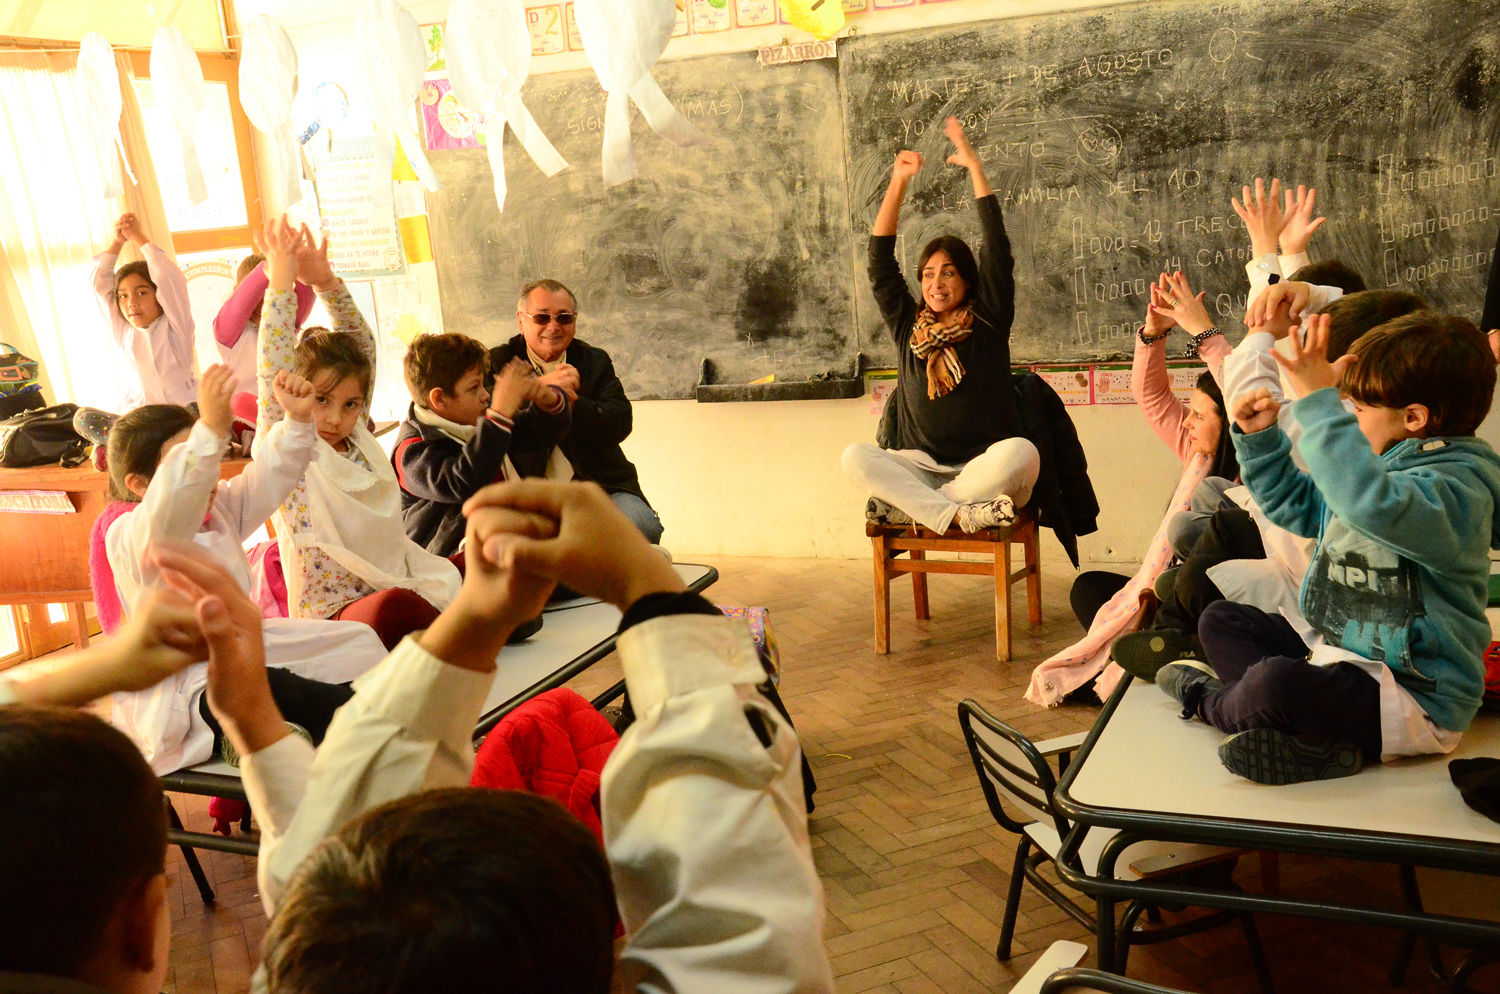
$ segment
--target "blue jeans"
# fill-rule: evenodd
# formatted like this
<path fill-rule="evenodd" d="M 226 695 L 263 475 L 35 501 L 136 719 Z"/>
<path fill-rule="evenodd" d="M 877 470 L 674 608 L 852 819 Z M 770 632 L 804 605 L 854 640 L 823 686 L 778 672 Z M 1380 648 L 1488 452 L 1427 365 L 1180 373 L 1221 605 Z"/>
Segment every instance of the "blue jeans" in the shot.
<path fill-rule="evenodd" d="M 650 543 L 659 544 L 664 530 L 658 515 L 641 497 L 629 492 L 617 492 L 610 494 L 610 498 L 619 510 L 639 529 Z"/>

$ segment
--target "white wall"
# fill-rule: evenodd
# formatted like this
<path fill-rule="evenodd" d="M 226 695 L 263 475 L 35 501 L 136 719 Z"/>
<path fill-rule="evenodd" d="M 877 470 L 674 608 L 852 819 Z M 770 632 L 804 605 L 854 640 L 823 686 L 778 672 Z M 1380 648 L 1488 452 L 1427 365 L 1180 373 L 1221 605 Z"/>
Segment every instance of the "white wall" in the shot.
<path fill-rule="evenodd" d="M 842 475 L 839 453 L 852 441 L 873 441 L 877 419 L 870 411 L 867 397 L 856 400 L 714 404 L 679 401 L 636 402 L 635 431 L 624 448 L 640 470 L 643 488 L 667 525 L 663 542 L 676 553 L 793 557 L 864 557 L 871 549 L 863 529 L 864 496 Z M 1099 533 L 1082 541 L 1083 556 L 1096 561 L 1130 561 L 1148 544 L 1180 472 L 1180 465 L 1148 429 L 1133 407 L 1081 407 L 1070 409 L 1090 460 L 1091 475 L 1103 505 Z M 1045 559 L 1064 561 L 1060 545 L 1047 537 L 1042 548 Z"/>

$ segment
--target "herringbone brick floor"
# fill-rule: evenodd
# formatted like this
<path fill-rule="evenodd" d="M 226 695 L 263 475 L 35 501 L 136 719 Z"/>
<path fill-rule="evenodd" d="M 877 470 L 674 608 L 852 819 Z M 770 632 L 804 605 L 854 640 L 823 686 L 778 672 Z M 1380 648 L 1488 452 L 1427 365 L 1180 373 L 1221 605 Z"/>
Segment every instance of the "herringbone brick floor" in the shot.
<path fill-rule="evenodd" d="M 1013 959 L 1001 964 L 993 957 L 1015 845 L 988 815 L 957 726 L 956 704 L 969 696 L 1036 739 L 1083 729 L 1091 722 L 1095 708 L 1036 709 L 1021 698 L 1032 665 L 1079 634 L 1067 606 L 1068 571 L 1052 568 L 1044 585 L 1044 623 L 1036 629 L 1017 628 L 1013 664 L 994 663 L 990 586 L 982 577 L 932 577 L 933 619 L 915 623 L 905 582 L 893 584 L 892 654 L 873 653 L 870 563 L 862 560 L 718 560 L 721 580 L 709 594 L 719 603 L 769 606 L 785 669 L 781 690 L 819 783 L 811 837 L 827 900 L 826 942 L 842 994 L 963 994 L 1006 991 L 1048 945 L 1061 938 L 1092 944 L 1090 934 L 1029 888 L 1024 891 Z M 174 931 L 168 991 L 186 994 L 235 994 L 244 991 L 265 929 L 250 859 L 205 852 L 204 865 L 219 894 L 215 906 L 204 908 L 175 850 L 170 861 Z M 1358 992 L 1389 989 L 1385 978 L 1398 937 L 1387 931 L 1260 915 L 1258 922 L 1279 992 Z M 1222 930 L 1132 952 L 1130 975 L 1186 990 L 1238 994 L 1257 989 L 1238 930 Z M 1394 869 L 1312 858 L 1282 860 L 1282 888 L 1303 895 L 1360 893 L 1373 901 L 1396 902 Z M 587 697 L 619 679 L 618 663 L 610 658 L 574 684 Z M 176 799 L 190 827 L 207 822 L 204 799 Z M 1404 990 L 1422 993 L 1440 988 L 1415 968 Z M 1242 862 L 1240 875 L 1247 890 L 1259 887 L 1254 858 Z M 1478 984 L 1498 982 L 1495 969 Z"/>

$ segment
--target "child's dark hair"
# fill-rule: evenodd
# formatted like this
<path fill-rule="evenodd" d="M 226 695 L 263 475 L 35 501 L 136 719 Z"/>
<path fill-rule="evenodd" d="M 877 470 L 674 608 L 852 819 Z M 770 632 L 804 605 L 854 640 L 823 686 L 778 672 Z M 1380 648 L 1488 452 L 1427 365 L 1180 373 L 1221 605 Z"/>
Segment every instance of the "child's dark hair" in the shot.
<path fill-rule="evenodd" d="M 1288 278 L 1293 281 L 1308 283 L 1316 285 L 1337 287 L 1348 295 L 1366 290 L 1366 283 L 1359 274 L 1341 260 L 1331 259 L 1305 265 L 1298 269 Z"/>
<path fill-rule="evenodd" d="M 522 792 L 456 787 L 413 795 L 372 810 L 348 824 L 307 857 L 293 876 L 268 930 L 262 954 L 271 994 L 340 994 L 379 991 L 395 994 L 495 989 L 566 994 L 604 994 L 610 989 L 616 909 L 608 866 L 595 836 L 553 800 Z"/>
<path fill-rule="evenodd" d="M 148 479 L 153 477 L 159 461 L 162 446 L 176 434 L 191 427 L 197 419 L 188 408 L 179 405 L 151 404 L 136 408 L 121 416 L 108 431 L 107 458 L 109 470 L 109 498 L 115 501 L 138 502 L 141 498 L 130 490 L 125 481 L 130 474 L 138 474 Z"/>
<path fill-rule="evenodd" d="M 1418 403 L 1428 409 L 1427 437 L 1472 435 L 1490 411 L 1496 382 L 1496 363 L 1487 339 L 1471 321 L 1454 315 L 1422 310 L 1386 322 L 1358 339 L 1349 350 L 1357 359 L 1343 374 L 1339 389 L 1357 403 L 1394 409 Z"/>
<path fill-rule="evenodd" d="M 118 313 L 124 318 L 124 312 L 120 307 L 118 295 L 120 286 L 124 279 L 130 276 L 138 276 L 155 290 L 157 286 L 151 276 L 148 263 L 142 260 L 127 263 L 115 271 L 115 303 Z"/>
<path fill-rule="evenodd" d="M 452 395 L 459 379 L 472 370 L 478 369 L 483 380 L 487 366 L 487 352 L 482 344 L 467 336 L 456 333 L 419 335 L 409 346 L 403 365 L 404 377 L 413 401 L 420 407 L 428 407 L 428 393 L 435 388 Z"/>
<path fill-rule="evenodd" d="M 946 235 L 935 238 L 924 247 L 919 258 L 919 283 L 921 270 L 926 267 L 928 261 L 936 252 L 941 251 L 947 254 L 965 285 L 966 289 L 964 302 L 968 303 L 972 295 L 977 289 L 979 279 L 977 263 L 973 254 L 966 242 L 956 236 Z"/>
<path fill-rule="evenodd" d="M 1427 303 L 1416 295 L 1405 291 L 1381 289 L 1350 293 L 1332 302 L 1325 310 L 1330 319 L 1329 340 L 1327 344 L 1327 359 L 1332 361 L 1348 353 L 1355 341 L 1372 329 L 1402 316 L 1424 309 Z"/>
<path fill-rule="evenodd" d="M 1231 420 L 1220 387 L 1210 371 L 1205 370 L 1198 378 L 1194 388 L 1209 397 L 1215 403 L 1221 422 L 1219 440 L 1208 475 L 1231 480 L 1238 480 L 1240 472 L 1230 430 Z"/>
<path fill-rule="evenodd" d="M 164 871 L 167 822 L 160 783 L 130 739 L 95 716 L 75 709 L 13 705 L 0 708 L 0 784 L 4 784 L 4 802 L 0 809 L 0 971 L 74 977 L 94 957 L 110 919 L 135 887 Z"/>
<path fill-rule="evenodd" d="M 373 368 L 356 335 L 346 332 L 333 332 L 323 328 L 314 327 L 305 330 L 293 353 L 293 372 L 314 383 L 329 374 L 335 377 L 335 383 L 353 375 L 360 381 L 367 404 L 370 398 Z"/>

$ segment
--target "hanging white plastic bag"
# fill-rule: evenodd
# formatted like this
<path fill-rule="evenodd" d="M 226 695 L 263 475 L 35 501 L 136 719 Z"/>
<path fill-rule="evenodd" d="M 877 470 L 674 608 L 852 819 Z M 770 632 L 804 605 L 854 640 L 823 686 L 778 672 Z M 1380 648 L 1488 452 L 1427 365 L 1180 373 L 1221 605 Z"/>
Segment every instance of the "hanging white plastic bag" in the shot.
<path fill-rule="evenodd" d="M 438 191 L 442 186 L 426 157 L 411 120 L 411 115 L 423 81 L 429 53 L 415 17 L 392 0 L 362 0 L 358 20 L 358 38 L 366 72 L 366 84 L 377 125 L 374 189 L 389 189 L 395 157 L 395 143 L 398 139 L 409 162 L 428 190 Z"/>
<path fill-rule="evenodd" d="M 123 107 L 118 71 L 112 47 L 102 34 L 90 32 L 81 39 L 77 67 L 91 139 L 94 144 L 103 179 L 102 197 L 107 198 L 122 197 L 124 191 L 117 162 L 123 162 L 128 172 L 129 167 L 119 135 L 119 123 Z M 114 154 L 119 149 L 119 160 Z"/>
<path fill-rule="evenodd" d="M 575 16 L 585 51 L 607 95 L 603 153 L 603 178 L 609 186 L 635 178 L 637 172 L 630 139 L 629 101 L 635 102 L 655 132 L 681 147 L 702 142 L 702 136 L 669 101 L 651 75 L 651 69 L 669 42 L 676 19 L 674 0 L 575 0 Z"/>
<path fill-rule="evenodd" d="M 284 208 L 300 199 L 301 170 L 298 145 L 290 131 L 290 118 L 296 87 L 298 64 L 296 50 L 286 30 L 270 16 L 262 14 L 250 19 L 243 29 L 239 79 L 241 105 L 250 123 L 265 136 L 268 156 L 273 166 L 271 200 L 279 208 Z"/>
<path fill-rule="evenodd" d="M 189 201 L 195 206 L 204 202 L 208 195 L 196 144 L 196 134 L 199 115 L 205 104 L 203 75 L 196 54 L 183 34 L 175 27 L 163 26 L 156 32 L 149 60 L 151 82 L 156 103 L 172 124 L 180 144 Z"/>
<path fill-rule="evenodd" d="M 487 132 L 487 150 L 498 208 L 503 211 L 507 187 L 503 157 L 503 138 L 507 123 L 531 158 L 546 176 L 553 176 L 569 165 L 546 137 L 522 101 L 520 91 L 528 75 L 531 57 L 531 41 L 523 0 L 451 0 L 444 35 L 447 66 L 453 98 L 484 115 Z"/>

